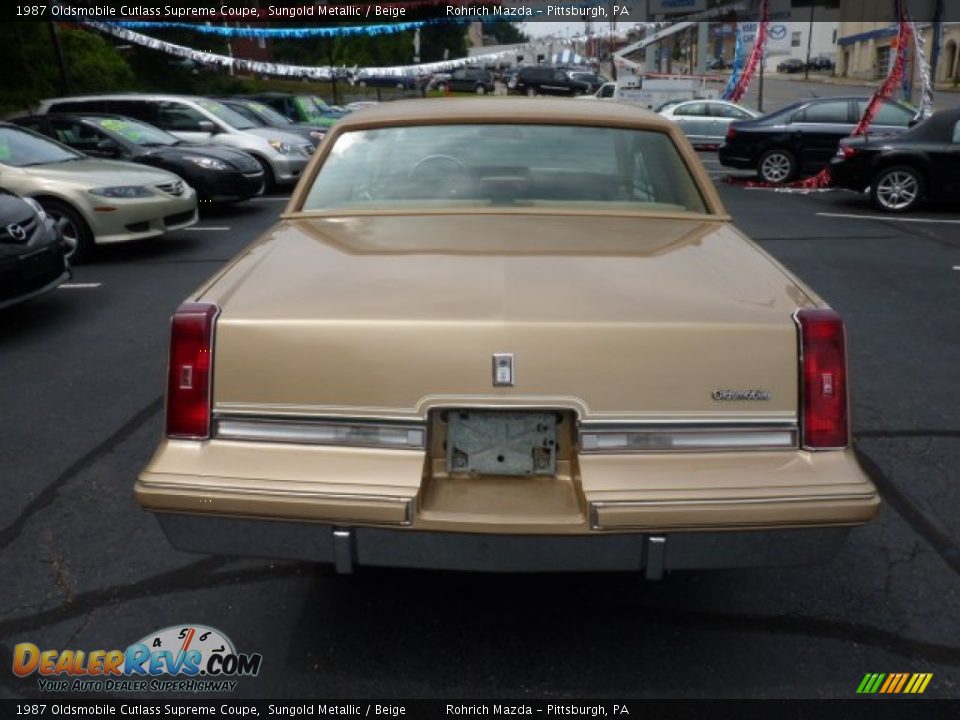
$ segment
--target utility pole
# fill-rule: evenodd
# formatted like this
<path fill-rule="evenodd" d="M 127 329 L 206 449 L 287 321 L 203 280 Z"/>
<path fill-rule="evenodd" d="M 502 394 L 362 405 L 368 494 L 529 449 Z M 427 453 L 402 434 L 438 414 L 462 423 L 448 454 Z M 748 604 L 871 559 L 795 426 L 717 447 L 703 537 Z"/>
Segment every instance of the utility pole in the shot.
<path fill-rule="evenodd" d="M 808 26 L 808 31 L 806 59 L 804 75 L 805 82 L 809 80 L 809 75 L 811 56 L 812 37 L 814 24 L 814 14 L 815 4 L 814 0 L 811 0 L 809 21 Z"/>
<path fill-rule="evenodd" d="M 48 22 L 48 27 L 59 70 L 62 94 L 65 96 L 70 94 L 68 75 L 63 50 L 61 44 L 58 30 L 55 22 Z"/>
<path fill-rule="evenodd" d="M 934 12 L 932 28 L 932 46 L 929 64 L 930 80 L 933 88 L 937 81 L 937 71 L 940 57 L 943 34 L 942 18 L 943 12 L 943 0 L 936 0 L 934 8 Z"/>

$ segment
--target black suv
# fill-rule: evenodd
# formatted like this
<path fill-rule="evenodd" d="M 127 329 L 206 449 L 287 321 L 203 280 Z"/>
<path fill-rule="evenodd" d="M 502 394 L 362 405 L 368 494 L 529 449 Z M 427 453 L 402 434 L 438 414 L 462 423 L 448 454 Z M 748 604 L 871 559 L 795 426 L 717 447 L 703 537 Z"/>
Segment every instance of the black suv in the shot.
<path fill-rule="evenodd" d="M 524 94 L 528 96 L 545 95 L 561 95 L 570 96 L 584 94 L 590 92 L 590 84 L 570 77 L 567 71 L 549 66 L 532 66 L 521 68 L 508 88 L 510 91 Z"/>
<path fill-rule="evenodd" d="M 734 122 L 728 127 L 725 144 L 719 148 L 719 159 L 722 165 L 740 169 L 756 169 L 760 178 L 771 183 L 786 183 L 801 174 L 813 174 L 827 166 L 837 151 L 840 141 L 851 134 L 870 100 L 865 97 L 829 97 L 801 101 L 759 118 Z M 912 108 L 893 101 L 884 101 L 877 113 L 870 128 L 870 135 L 899 134 L 910 126 L 916 114 Z"/>
<path fill-rule="evenodd" d="M 479 95 L 493 93 L 495 89 L 495 78 L 492 72 L 479 68 L 459 68 L 451 73 L 449 79 L 439 82 L 438 87 L 448 87 L 451 91 L 462 92 L 474 92 Z"/>

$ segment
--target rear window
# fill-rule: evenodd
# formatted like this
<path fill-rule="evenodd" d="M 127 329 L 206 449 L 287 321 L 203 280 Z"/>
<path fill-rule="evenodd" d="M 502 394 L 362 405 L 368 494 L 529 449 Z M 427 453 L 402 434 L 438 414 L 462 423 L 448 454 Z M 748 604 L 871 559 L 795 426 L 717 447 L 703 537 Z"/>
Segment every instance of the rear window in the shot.
<path fill-rule="evenodd" d="M 457 124 L 453 125 L 408 126 L 346 132 L 337 139 L 307 194 L 303 209 L 326 211 L 345 209 L 373 211 L 380 209 L 523 207 L 590 208 L 704 213 L 707 209 L 697 186 L 671 138 L 662 132 L 629 129 L 548 125 Z"/>
<path fill-rule="evenodd" d="M 884 101 L 878 110 L 873 120 L 873 125 L 882 125 L 906 127 L 916 115 L 916 111 L 905 107 L 894 102 Z M 862 117 L 869 102 L 864 100 L 857 103 L 857 109 L 858 117 Z"/>
<path fill-rule="evenodd" d="M 849 103 L 845 101 L 837 101 L 813 104 L 804 109 L 793 118 L 793 122 L 800 122 L 834 124 L 843 124 L 850 123 L 849 114 Z"/>

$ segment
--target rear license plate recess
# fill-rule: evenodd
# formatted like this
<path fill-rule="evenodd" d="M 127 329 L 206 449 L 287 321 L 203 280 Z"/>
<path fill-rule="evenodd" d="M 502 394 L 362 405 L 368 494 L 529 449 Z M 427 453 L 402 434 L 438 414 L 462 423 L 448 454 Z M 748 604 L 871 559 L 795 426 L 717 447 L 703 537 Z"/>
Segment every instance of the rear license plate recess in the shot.
<path fill-rule="evenodd" d="M 447 437 L 446 450 L 447 470 L 451 473 L 471 473 L 489 475 L 525 476 L 534 475 L 556 475 L 557 414 L 542 412 L 504 412 L 477 410 L 452 410 L 447 413 Z"/>

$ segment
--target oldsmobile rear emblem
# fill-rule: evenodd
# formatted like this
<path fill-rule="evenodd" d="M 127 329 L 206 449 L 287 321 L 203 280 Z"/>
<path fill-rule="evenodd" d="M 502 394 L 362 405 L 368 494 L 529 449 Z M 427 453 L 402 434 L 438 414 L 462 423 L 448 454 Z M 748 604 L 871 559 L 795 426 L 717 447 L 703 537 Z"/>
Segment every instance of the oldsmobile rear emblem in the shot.
<path fill-rule="evenodd" d="M 14 223 L 6 226 L 6 230 L 9 236 L 14 240 L 19 242 L 25 240 L 27 236 L 27 232 L 21 225 Z"/>
<path fill-rule="evenodd" d="M 514 360 L 513 354 L 507 353 L 495 353 L 493 356 L 493 386 L 515 386 Z"/>
<path fill-rule="evenodd" d="M 765 390 L 756 389 L 740 390 L 718 389 L 713 391 L 712 395 L 713 401 L 770 401 L 770 392 Z"/>

